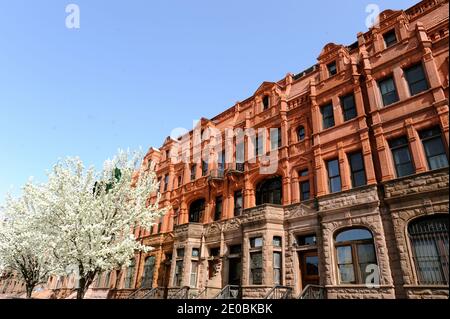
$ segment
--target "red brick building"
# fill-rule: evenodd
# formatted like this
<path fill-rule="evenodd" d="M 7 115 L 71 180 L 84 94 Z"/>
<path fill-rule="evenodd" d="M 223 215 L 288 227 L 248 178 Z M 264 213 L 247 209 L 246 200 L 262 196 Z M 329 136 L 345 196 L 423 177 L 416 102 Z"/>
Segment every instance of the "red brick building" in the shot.
<path fill-rule="evenodd" d="M 425 0 L 406 10 L 396 11 L 386 10 L 380 14 L 379 26 L 357 36 L 357 41 L 351 45 L 327 44 L 318 57 L 318 63 L 304 72 L 289 75 L 277 82 L 265 82 L 246 100 L 238 103 L 212 119 L 202 119 L 197 128 L 176 141 L 169 137 L 159 149 L 151 148 L 143 165 L 154 166 L 161 181 L 161 206 L 171 206 L 170 212 L 160 220 L 151 233 L 136 229 L 136 238 L 155 248 L 151 253 L 137 255 L 131 268 L 101 275 L 92 291 L 92 295 L 103 293 L 111 298 L 140 297 L 154 298 L 173 297 L 223 298 L 228 297 L 258 298 L 295 297 L 360 298 L 449 298 L 448 248 L 449 124 L 448 90 L 449 84 L 448 0 Z M 208 128 L 221 132 L 220 143 L 225 152 L 212 150 L 207 146 L 218 136 L 207 136 Z M 258 136 L 226 134 L 227 129 L 258 130 Z M 274 171 L 262 171 L 274 152 L 277 164 Z M 203 163 L 200 155 L 206 152 L 217 160 Z M 203 136 L 201 147 L 191 146 L 198 136 Z M 57 289 L 55 277 L 49 284 L 50 289 Z"/>

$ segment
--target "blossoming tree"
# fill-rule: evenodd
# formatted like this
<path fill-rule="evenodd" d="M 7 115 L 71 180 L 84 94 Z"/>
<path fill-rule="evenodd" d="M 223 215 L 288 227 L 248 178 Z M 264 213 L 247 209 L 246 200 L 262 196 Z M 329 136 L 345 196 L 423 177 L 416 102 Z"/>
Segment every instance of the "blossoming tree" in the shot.
<path fill-rule="evenodd" d="M 165 210 L 159 208 L 157 203 L 159 198 L 158 185 L 154 172 L 138 167 L 141 163 L 141 154 L 120 151 L 114 159 L 105 162 L 103 170 L 98 174 L 93 167 L 86 169 L 79 158 L 68 158 L 57 163 L 48 175 L 48 181 L 44 186 L 34 188 L 34 196 L 39 199 L 39 204 L 45 208 L 40 222 L 52 240 L 52 250 L 60 274 L 67 274 L 67 269 L 76 269 L 78 277 L 77 299 L 82 299 L 95 277 L 101 273 L 129 265 L 136 251 L 148 251 L 149 247 L 143 245 L 134 237 L 133 230 L 137 225 L 145 229 L 150 229 L 154 224 L 155 219 L 165 214 Z M 149 197 L 153 194 L 157 196 L 156 204 L 149 204 Z"/>
<path fill-rule="evenodd" d="M 42 231 L 42 224 L 39 223 L 38 217 L 41 212 L 40 208 L 31 191 L 33 187 L 31 181 L 23 189 L 23 194 L 19 199 L 7 198 L 5 207 L 3 207 L 0 223 L 0 272 L 15 273 L 25 282 L 27 298 L 31 298 L 34 288 L 39 284 L 43 283 L 47 280 L 49 275 L 55 268 L 52 255 L 49 235 Z"/>

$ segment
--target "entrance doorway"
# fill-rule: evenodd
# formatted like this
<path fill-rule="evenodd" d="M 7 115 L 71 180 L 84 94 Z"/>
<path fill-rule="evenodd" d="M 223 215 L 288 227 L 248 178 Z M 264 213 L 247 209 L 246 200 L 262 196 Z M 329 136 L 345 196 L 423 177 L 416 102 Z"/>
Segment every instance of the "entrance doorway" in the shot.
<path fill-rule="evenodd" d="M 319 259 L 317 251 L 309 251 L 305 252 L 299 252 L 300 271 L 301 275 L 301 290 L 305 289 L 307 285 L 319 285 L 320 281 L 319 272 Z"/>
<path fill-rule="evenodd" d="M 241 279 L 242 267 L 241 258 L 230 258 L 229 261 L 229 270 L 228 283 L 229 285 L 233 285 L 240 286 L 241 284 Z"/>

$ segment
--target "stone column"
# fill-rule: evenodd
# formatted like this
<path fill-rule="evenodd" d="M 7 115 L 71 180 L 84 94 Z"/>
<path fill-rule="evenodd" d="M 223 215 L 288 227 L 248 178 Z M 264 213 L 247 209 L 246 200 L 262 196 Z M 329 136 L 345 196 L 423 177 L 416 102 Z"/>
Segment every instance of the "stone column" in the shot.
<path fill-rule="evenodd" d="M 345 153 L 343 147 L 343 143 L 339 141 L 338 145 L 339 161 L 339 166 L 341 178 L 341 181 L 342 191 L 345 191 L 351 189 L 352 185 L 351 184 L 351 179 L 349 169 L 348 161 Z"/>

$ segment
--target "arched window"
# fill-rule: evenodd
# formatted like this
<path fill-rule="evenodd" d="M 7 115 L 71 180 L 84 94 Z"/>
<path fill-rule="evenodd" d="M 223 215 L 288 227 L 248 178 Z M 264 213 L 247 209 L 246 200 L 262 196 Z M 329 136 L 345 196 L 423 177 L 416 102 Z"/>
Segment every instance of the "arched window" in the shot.
<path fill-rule="evenodd" d="M 199 223 L 204 213 L 205 209 L 205 199 L 201 199 L 192 203 L 190 207 L 189 214 L 189 222 L 192 223 Z"/>
<path fill-rule="evenodd" d="M 354 228 L 352 229 L 344 230 L 336 235 L 335 240 L 337 266 L 339 274 L 339 282 L 343 284 L 366 284 L 368 275 L 374 274 L 374 269 L 367 266 L 377 266 L 377 262 L 373 238 L 372 234 L 369 230 L 362 228 Z"/>
<path fill-rule="evenodd" d="M 142 288 L 152 288 L 154 272 L 155 262 L 155 257 L 153 256 L 149 256 L 145 261 L 144 268 L 143 277 L 141 285 Z"/>
<path fill-rule="evenodd" d="M 414 263 L 418 278 L 419 284 L 428 285 L 448 285 L 449 281 L 449 221 L 448 214 L 444 216 L 437 216 L 422 218 L 411 222 L 408 228 L 409 237 L 411 244 Z"/>
<path fill-rule="evenodd" d="M 276 177 L 264 181 L 258 185 L 256 195 L 256 205 L 269 204 L 275 204 L 282 205 L 282 181 L 281 177 Z"/>
<path fill-rule="evenodd" d="M 301 126 L 297 128 L 297 138 L 298 142 L 303 141 L 305 138 L 305 130 L 304 126 Z"/>
<path fill-rule="evenodd" d="M 127 270 L 125 281 L 125 288 L 127 289 L 131 289 L 132 287 L 134 276 L 135 271 L 135 267 L 136 263 L 134 258 L 133 258 L 130 265 Z"/>

